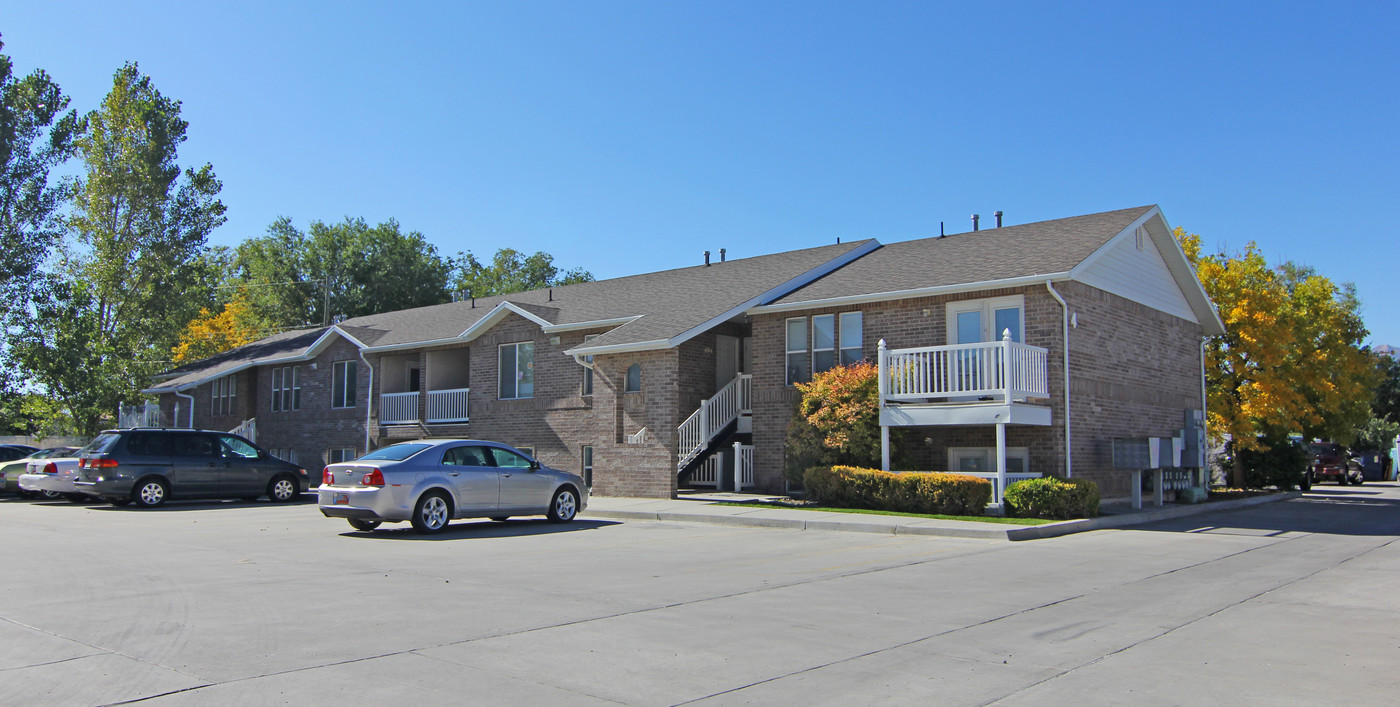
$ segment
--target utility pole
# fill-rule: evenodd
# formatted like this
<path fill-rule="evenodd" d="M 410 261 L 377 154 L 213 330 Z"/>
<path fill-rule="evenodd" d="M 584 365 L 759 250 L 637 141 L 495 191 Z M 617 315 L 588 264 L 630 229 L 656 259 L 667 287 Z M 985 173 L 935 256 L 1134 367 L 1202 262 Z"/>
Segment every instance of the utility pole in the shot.
<path fill-rule="evenodd" d="M 331 278 L 328 272 L 325 279 L 325 302 L 323 310 L 323 327 L 329 326 L 330 289 L 331 285 Z"/>

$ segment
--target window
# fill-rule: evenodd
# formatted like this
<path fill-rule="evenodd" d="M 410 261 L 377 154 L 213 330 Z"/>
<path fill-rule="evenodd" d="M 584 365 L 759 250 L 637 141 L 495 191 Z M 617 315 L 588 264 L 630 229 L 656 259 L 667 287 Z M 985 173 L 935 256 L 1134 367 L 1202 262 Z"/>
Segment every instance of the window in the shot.
<path fill-rule="evenodd" d="M 234 457 L 246 459 L 258 459 L 260 455 L 259 450 L 249 442 L 233 435 L 219 435 L 219 440 L 223 457 L 227 458 Z"/>
<path fill-rule="evenodd" d="M 534 458 L 535 454 L 535 450 L 534 447 L 526 446 L 518 446 L 515 448 L 528 457 Z"/>
<path fill-rule="evenodd" d="M 851 365 L 863 360 L 863 315 L 861 311 L 843 313 L 839 315 L 840 365 Z"/>
<path fill-rule="evenodd" d="M 581 391 L 581 395 L 593 395 L 594 371 L 593 367 L 594 357 L 590 355 L 582 357 L 586 364 L 583 368 L 583 379 Z M 585 344 L 590 341 L 597 338 L 600 335 L 594 334 L 585 335 L 583 340 Z"/>
<path fill-rule="evenodd" d="M 348 447 L 346 448 L 331 448 L 327 450 L 326 455 L 327 463 L 329 464 L 353 461 L 356 457 L 356 452 L 355 448 Z"/>
<path fill-rule="evenodd" d="M 218 416 L 232 415 L 235 411 L 236 373 L 213 380 L 211 387 L 211 415 Z"/>
<path fill-rule="evenodd" d="M 812 373 L 818 373 L 834 368 L 836 359 L 835 348 L 835 315 L 828 314 L 811 317 L 812 335 Z"/>
<path fill-rule="evenodd" d="M 300 375 L 300 366 L 289 366 L 272 369 L 271 411 L 291 411 L 300 409 L 301 396 Z"/>
<path fill-rule="evenodd" d="M 355 361 L 341 361 L 333 363 L 333 374 L 331 408 L 349 408 L 356 406 L 357 388 L 357 367 Z"/>
<path fill-rule="evenodd" d="M 1024 296 L 1018 296 L 952 302 L 947 305 L 949 344 L 960 344 L 997 341 L 1001 340 L 1004 331 L 1010 330 L 1012 341 L 1024 342 Z"/>
<path fill-rule="evenodd" d="M 582 446 L 582 460 L 581 475 L 584 479 L 586 485 L 590 488 L 592 487 L 593 465 L 593 456 L 594 448 L 591 446 Z"/>
<path fill-rule="evenodd" d="M 297 462 L 297 454 L 296 450 L 287 448 L 276 448 L 267 450 L 270 456 L 295 464 Z"/>
<path fill-rule="evenodd" d="M 530 459 L 526 457 L 509 450 L 495 447 L 489 447 L 485 449 L 488 449 L 494 457 L 495 466 L 503 468 L 529 469 L 533 464 Z"/>
<path fill-rule="evenodd" d="M 813 315 L 809 328 L 806 316 L 786 319 L 786 385 L 809 381 L 812 373 L 819 373 L 840 365 L 850 365 L 863 360 L 863 313 L 856 311 L 837 314 Z"/>
<path fill-rule="evenodd" d="M 639 363 L 635 363 L 627 368 L 625 381 L 624 392 L 629 393 L 641 391 L 641 367 Z"/>
<path fill-rule="evenodd" d="M 459 466 L 482 467 L 494 466 L 485 448 L 478 446 L 463 446 L 451 448 L 445 451 L 442 462 L 443 466 Z"/>
<path fill-rule="evenodd" d="M 533 387 L 534 377 L 533 364 L 534 342 L 520 342 L 519 343 L 500 345 L 499 350 L 499 388 L 498 397 L 503 400 L 529 398 L 533 397 Z"/>
<path fill-rule="evenodd" d="M 948 469 L 954 472 L 996 472 L 996 447 L 954 447 L 948 449 Z M 1028 447 L 1007 447 L 1007 473 L 1025 473 L 1028 468 Z"/>
<path fill-rule="evenodd" d="M 786 384 L 791 386 L 795 383 L 809 381 L 810 375 L 807 335 L 807 323 L 805 317 L 786 319 Z"/>

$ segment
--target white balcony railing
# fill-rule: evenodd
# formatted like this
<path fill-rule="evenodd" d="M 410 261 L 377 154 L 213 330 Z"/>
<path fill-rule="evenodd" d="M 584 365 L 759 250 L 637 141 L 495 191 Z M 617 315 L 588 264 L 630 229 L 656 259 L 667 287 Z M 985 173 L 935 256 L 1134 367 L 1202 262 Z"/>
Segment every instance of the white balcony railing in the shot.
<path fill-rule="evenodd" d="M 888 401 L 919 401 L 942 398 L 974 399 L 988 397 L 1007 402 L 1032 398 L 1048 398 L 1047 350 L 1012 341 L 1007 331 L 1001 341 L 904 349 L 886 349 L 882 339 L 879 350 L 879 378 L 881 399 Z"/>
<path fill-rule="evenodd" d="M 394 424 L 415 423 L 419 421 L 418 410 L 418 392 L 409 392 L 405 393 L 380 394 L 379 424 Z"/>
<path fill-rule="evenodd" d="M 427 408 L 426 415 L 428 423 L 467 422 L 469 418 L 468 411 L 468 400 L 469 388 L 428 391 L 426 404 Z"/>

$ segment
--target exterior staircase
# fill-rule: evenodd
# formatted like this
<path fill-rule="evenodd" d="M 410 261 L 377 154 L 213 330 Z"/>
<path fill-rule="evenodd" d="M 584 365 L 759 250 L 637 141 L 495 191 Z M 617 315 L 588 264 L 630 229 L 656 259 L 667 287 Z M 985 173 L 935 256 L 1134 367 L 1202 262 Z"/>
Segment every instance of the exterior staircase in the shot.
<path fill-rule="evenodd" d="M 751 418 L 751 410 L 752 374 L 739 374 L 710 398 L 703 400 L 699 408 L 678 427 L 679 447 L 678 451 L 677 474 L 681 473 L 696 460 L 711 451 L 712 443 L 732 426 L 741 422 L 741 418 Z"/>

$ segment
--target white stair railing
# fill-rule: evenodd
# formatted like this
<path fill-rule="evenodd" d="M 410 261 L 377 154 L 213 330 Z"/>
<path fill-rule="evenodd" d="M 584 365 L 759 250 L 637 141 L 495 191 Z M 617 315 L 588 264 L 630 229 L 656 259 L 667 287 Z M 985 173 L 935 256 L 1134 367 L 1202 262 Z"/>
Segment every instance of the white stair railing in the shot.
<path fill-rule="evenodd" d="M 238 435 L 246 439 L 251 442 L 256 443 L 257 439 L 256 423 L 255 418 L 250 418 L 228 432 L 232 434 Z"/>
<path fill-rule="evenodd" d="M 713 439 L 741 414 L 751 412 L 750 394 L 752 375 L 740 374 L 722 388 L 712 397 L 702 401 L 700 407 L 678 427 L 678 472 L 698 456 Z"/>

